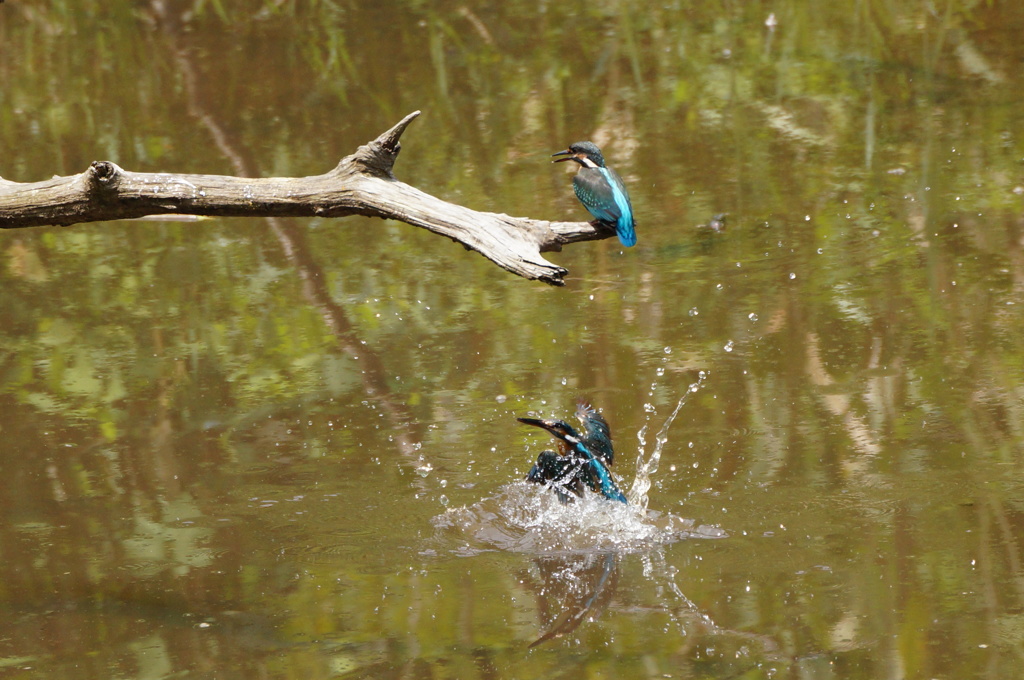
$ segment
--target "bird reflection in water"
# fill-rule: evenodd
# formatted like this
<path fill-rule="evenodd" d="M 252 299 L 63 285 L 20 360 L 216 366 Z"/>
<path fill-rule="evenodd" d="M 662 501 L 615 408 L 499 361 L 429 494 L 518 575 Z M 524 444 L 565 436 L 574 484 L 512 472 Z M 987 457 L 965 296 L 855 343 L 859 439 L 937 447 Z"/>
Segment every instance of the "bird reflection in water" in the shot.
<path fill-rule="evenodd" d="M 618 581 L 618 554 L 615 550 L 567 556 L 545 556 L 534 558 L 540 580 L 528 577 L 522 579 L 535 594 L 542 624 L 548 631 L 530 644 L 529 649 L 572 632 L 585 620 L 596 618 L 613 597 Z"/>

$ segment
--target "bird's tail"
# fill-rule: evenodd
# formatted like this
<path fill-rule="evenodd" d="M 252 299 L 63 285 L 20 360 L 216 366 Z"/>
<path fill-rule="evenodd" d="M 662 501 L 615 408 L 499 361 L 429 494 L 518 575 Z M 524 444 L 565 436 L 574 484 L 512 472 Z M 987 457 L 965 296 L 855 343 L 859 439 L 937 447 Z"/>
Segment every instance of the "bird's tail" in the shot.
<path fill-rule="evenodd" d="M 637 243 L 637 239 L 635 229 L 635 220 L 624 216 L 618 222 L 616 226 L 616 232 L 621 243 L 627 247 L 632 247 Z"/>

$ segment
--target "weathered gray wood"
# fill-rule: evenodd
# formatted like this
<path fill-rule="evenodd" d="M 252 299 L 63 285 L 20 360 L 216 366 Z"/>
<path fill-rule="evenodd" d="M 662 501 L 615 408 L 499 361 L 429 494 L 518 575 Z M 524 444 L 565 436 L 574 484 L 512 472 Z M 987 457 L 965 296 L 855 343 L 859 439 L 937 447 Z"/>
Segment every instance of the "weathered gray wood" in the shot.
<path fill-rule="evenodd" d="M 444 235 L 479 253 L 513 274 L 562 286 L 569 271 L 542 258 L 540 252 L 559 250 L 566 243 L 607 238 L 615 233 L 602 225 L 583 222 L 553 222 L 478 211 L 450 203 L 397 180 L 391 172 L 401 147 L 398 139 L 420 112 L 416 110 L 386 132 L 343 159 L 332 171 L 322 175 L 297 178 L 246 178 L 233 176 L 130 172 L 109 161 L 97 161 L 81 174 L 32 183 L 18 183 L 0 179 L 0 229 L 53 225 L 66 225 L 166 214 L 219 216 L 336 217 L 360 215 L 398 220 Z"/>

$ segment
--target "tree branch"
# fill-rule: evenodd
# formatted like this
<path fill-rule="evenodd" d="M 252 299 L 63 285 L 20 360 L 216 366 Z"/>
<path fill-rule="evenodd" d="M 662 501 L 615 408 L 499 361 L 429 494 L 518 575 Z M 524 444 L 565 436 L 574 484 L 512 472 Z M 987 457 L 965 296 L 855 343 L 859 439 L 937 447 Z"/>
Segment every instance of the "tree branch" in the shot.
<path fill-rule="evenodd" d="M 401 148 L 399 138 L 420 112 L 415 111 L 372 141 L 358 148 L 327 174 L 298 178 L 248 178 L 231 176 L 130 172 L 109 161 L 95 161 L 84 173 L 32 183 L 18 183 L 0 179 L 0 228 L 15 228 L 136 218 L 150 215 L 179 214 L 230 217 L 244 216 L 339 217 L 358 215 L 398 220 L 448 237 L 477 252 L 513 274 L 562 286 L 569 271 L 542 258 L 540 252 L 557 251 L 566 243 L 607 238 L 615 233 L 599 223 L 545 221 L 477 211 L 445 201 L 395 179 L 393 167 Z"/>

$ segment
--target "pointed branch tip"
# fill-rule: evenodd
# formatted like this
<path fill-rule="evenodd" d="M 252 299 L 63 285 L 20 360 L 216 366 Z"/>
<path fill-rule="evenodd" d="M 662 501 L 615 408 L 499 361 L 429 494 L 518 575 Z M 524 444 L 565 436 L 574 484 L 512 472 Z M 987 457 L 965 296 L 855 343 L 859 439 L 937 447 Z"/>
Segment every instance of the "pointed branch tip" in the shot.
<path fill-rule="evenodd" d="M 396 153 L 400 147 L 399 142 L 400 137 L 411 122 L 421 114 L 421 111 L 416 110 L 406 116 L 389 130 L 378 137 L 378 141 L 384 149 L 390 153 Z"/>

